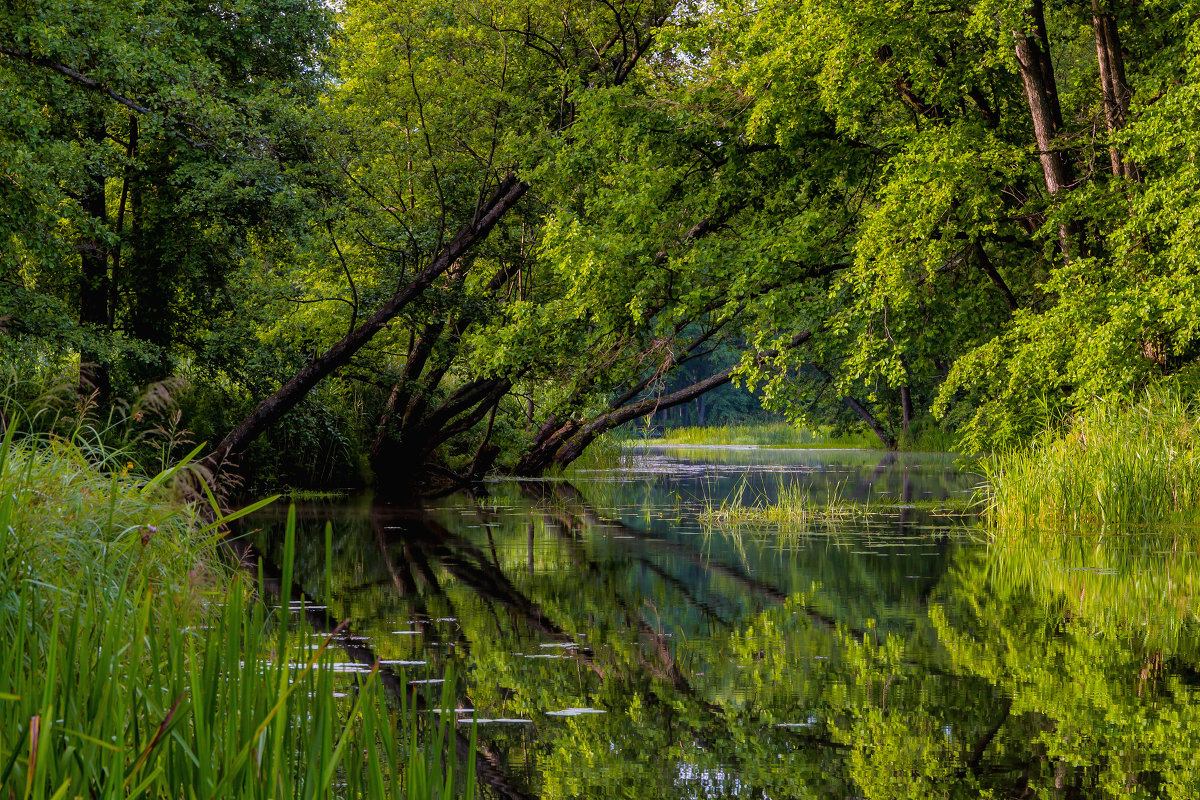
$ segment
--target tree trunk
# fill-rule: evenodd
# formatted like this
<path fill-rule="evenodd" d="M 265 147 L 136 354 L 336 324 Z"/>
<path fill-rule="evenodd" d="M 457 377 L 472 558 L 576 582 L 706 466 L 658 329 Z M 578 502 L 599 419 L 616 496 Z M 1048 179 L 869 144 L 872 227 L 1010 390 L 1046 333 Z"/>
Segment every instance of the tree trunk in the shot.
<path fill-rule="evenodd" d="M 1015 312 L 1018 307 L 1017 300 L 1009 287 L 994 265 L 981 244 L 977 242 L 972 245 L 971 249 L 977 264 L 993 284 L 1000 292 L 1003 299 L 1010 312 Z"/>
<path fill-rule="evenodd" d="M 900 390 L 901 396 L 902 424 L 902 429 L 905 436 L 910 435 L 910 430 L 912 414 L 911 394 L 908 385 L 903 385 Z"/>
<path fill-rule="evenodd" d="M 1014 32 L 1016 57 L 1032 119 L 1046 186 L 1053 197 L 1074 184 L 1073 168 L 1058 146 L 1058 139 L 1064 129 L 1055 77 L 1050 57 L 1048 37 L 1044 19 L 1042 0 L 1034 0 L 1030 10 L 1033 32 Z"/>
<path fill-rule="evenodd" d="M 422 371 L 444 326 L 444 322 L 437 322 L 427 325 L 418 337 L 406 362 L 400 379 L 393 387 L 376 429 L 376 434 L 369 451 L 369 458 L 373 465 L 383 451 L 391 423 L 398 409 L 407 409 L 412 393 L 412 387 Z"/>
<path fill-rule="evenodd" d="M 706 392 L 730 382 L 737 365 L 665 396 L 650 398 L 601 415 L 585 425 L 554 454 L 553 463 L 563 468 L 579 457 L 583 452 L 598 436 L 624 423 L 657 410 L 665 410 L 690 402 Z"/>
<path fill-rule="evenodd" d="M 127 162 L 124 173 L 115 228 L 115 246 L 111 254 L 111 275 L 109 279 L 109 327 L 110 331 L 114 328 L 120 300 L 121 260 L 123 249 L 124 226 L 126 218 L 140 212 L 134 203 L 135 197 L 130 194 L 131 185 L 135 178 L 134 160 L 137 154 L 139 134 L 137 115 L 129 114 L 128 139 L 126 154 Z"/>
<path fill-rule="evenodd" d="M 1099 0 L 1092 0 L 1094 35 L 1104 103 L 1107 128 L 1110 138 L 1124 127 L 1132 94 L 1132 90 L 1127 82 L 1117 23 L 1114 14 L 1101 12 Z M 1135 165 L 1125 162 L 1115 143 L 1111 143 L 1109 148 L 1112 173 L 1115 177 L 1124 177 L 1134 180 L 1138 179 Z"/>
<path fill-rule="evenodd" d="M 878 421 L 868 410 L 852 397 L 848 395 L 843 397 L 843 403 L 869 426 L 886 449 L 892 450 L 896 449 L 896 440 Z"/>
<path fill-rule="evenodd" d="M 344 365 L 392 319 L 453 265 L 487 237 L 491 230 L 526 193 L 529 185 L 510 174 L 480 207 L 473 220 L 462 227 L 455 237 L 436 254 L 428 266 L 361 325 L 299 371 L 282 387 L 259 404 L 252 413 L 230 432 L 225 438 L 204 460 L 204 465 L 215 473 L 226 461 L 241 454 L 248 445 L 283 415 L 296 406 L 317 383 Z"/>
<path fill-rule="evenodd" d="M 108 250 L 101 236 L 107 225 L 107 211 L 104 173 L 89 175 L 89 183 L 81 199 L 81 205 L 95 234 L 80 240 L 78 247 L 81 257 L 79 320 L 91 335 L 101 335 L 101 331 L 108 331 L 111 322 L 109 310 Z M 87 347 L 80 353 L 79 388 L 84 395 L 95 392 L 102 401 L 109 397 L 111 390 L 109 370 L 96 350 Z M 88 122 L 88 136 L 94 148 L 103 148 L 106 134 L 103 110 L 95 109 Z"/>

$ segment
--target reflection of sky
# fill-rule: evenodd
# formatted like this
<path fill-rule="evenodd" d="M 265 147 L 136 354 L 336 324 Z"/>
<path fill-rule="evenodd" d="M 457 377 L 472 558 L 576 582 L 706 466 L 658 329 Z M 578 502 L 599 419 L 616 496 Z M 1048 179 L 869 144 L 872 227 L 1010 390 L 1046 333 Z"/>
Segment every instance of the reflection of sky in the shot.
<path fill-rule="evenodd" d="M 573 473 L 569 482 L 490 482 L 488 497 L 451 496 L 419 510 L 366 501 L 300 508 L 296 572 L 312 596 L 324 598 L 324 524 L 333 520 L 336 563 L 330 609 L 405 676 L 407 685 L 436 695 L 447 666 L 453 666 L 469 687 L 453 704 L 486 721 L 479 737 L 532 786 L 540 785 L 541 758 L 572 752 L 581 736 L 620 742 L 621 774 L 635 768 L 664 797 L 764 796 L 744 782 L 722 749 L 698 754 L 690 734 L 681 733 L 682 755 L 665 762 L 638 733 L 638 725 L 660 725 L 657 701 L 701 710 L 719 705 L 730 716 L 702 724 L 756 726 L 764 753 L 822 726 L 813 712 L 814 692 L 839 661 L 836 625 L 857 636 L 868 619 L 877 631 L 917 635 L 930 593 L 947 570 L 956 549 L 973 546 L 946 521 L 927 518 L 881 499 L 889 494 L 947 497 L 969 489 L 974 479 L 957 472 L 947 457 L 853 451 L 640 449 L 628 452 L 618 469 Z M 781 538 L 779 530 L 759 529 L 738 533 L 705 530 L 695 521 L 699 510 L 740 490 L 745 498 L 768 499 L 790 482 L 799 482 L 817 497 L 871 498 L 873 517 Z M 260 514 L 262 547 L 278 556 L 279 522 Z M 604 764 L 590 780 L 605 784 Z"/>
<path fill-rule="evenodd" d="M 609 484 L 634 483 L 679 496 L 682 503 L 720 502 L 741 492 L 743 501 L 771 502 L 784 487 L 798 484 L 818 502 L 834 499 L 892 505 L 913 501 L 959 499 L 973 492 L 981 480 L 980 476 L 956 469 L 953 456 L 947 454 L 882 452 L 865 450 L 826 450 L 742 447 L 680 447 L 641 445 L 626 450 L 616 468 L 598 470 L 576 470 L 570 479 L 577 484 Z"/>

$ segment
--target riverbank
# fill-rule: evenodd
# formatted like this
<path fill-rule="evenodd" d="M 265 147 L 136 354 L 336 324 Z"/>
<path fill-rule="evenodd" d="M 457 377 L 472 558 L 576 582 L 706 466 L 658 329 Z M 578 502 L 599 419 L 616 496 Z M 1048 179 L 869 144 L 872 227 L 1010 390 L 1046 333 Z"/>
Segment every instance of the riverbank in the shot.
<path fill-rule="evenodd" d="M 1129 526 L 1200 524 L 1200 416 L 1195 401 L 1177 387 L 1165 386 L 1149 390 L 1135 401 L 1098 400 L 1057 429 L 1045 432 L 1030 445 L 1014 449 L 983 462 L 989 480 L 985 518 L 996 531 L 1068 530 L 1083 531 Z"/>
<path fill-rule="evenodd" d="M 817 449 L 880 449 L 881 443 L 872 432 L 864 430 L 836 432 L 830 428 L 799 428 L 784 422 L 714 427 L 684 427 L 667 429 L 659 437 L 629 439 L 624 441 L 632 442 L 687 446 L 749 446 Z M 955 434 L 937 429 L 927 429 L 910 436 L 901 436 L 898 442 L 899 450 L 930 452 L 951 452 L 955 442 Z"/>
<path fill-rule="evenodd" d="M 172 484 L 183 473 L 177 466 L 155 476 L 140 475 L 120 457 L 54 438 L 14 439 L 12 427 L 0 447 L 0 641 L 0 795 L 27 798 L 114 797 L 324 798 L 339 797 L 435 797 L 455 785 L 454 762 L 444 762 L 442 745 L 452 722 L 428 724 L 437 739 L 432 747 L 419 747 L 416 709 L 400 702 L 398 728 L 375 665 L 348 674 L 335 662 L 334 638 L 289 619 L 286 625 L 264 603 L 253 582 L 228 563 L 218 549 L 222 529 L 238 513 L 210 520 L 182 500 Z M 290 596 L 291 556 L 282 564 L 281 595 Z"/>

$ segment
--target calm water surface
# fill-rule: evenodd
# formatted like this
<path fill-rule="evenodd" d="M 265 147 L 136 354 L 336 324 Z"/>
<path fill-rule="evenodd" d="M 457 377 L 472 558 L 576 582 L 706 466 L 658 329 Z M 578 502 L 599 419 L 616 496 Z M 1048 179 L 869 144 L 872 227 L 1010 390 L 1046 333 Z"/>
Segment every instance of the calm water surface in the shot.
<path fill-rule="evenodd" d="M 1081 797 L 1198 796 L 1200 725 L 1194 592 L 1195 546 L 1181 546 L 1178 533 L 1116 537 L 1012 536 L 994 544 L 948 507 L 962 507 L 980 480 L 943 455 L 733 448 L 643 448 L 627 453 L 618 468 L 575 472 L 569 481 L 490 483 L 485 496 L 457 495 L 416 509 L 363 499 L 299 507 L 297 573 L 305 591 L 353 632 L 344 667 L 348 679 L 378 657 L 396 678 L 432 695 L 449 667 L 459 676 L 455 713 L 466 723 L 478 717 L 481 788 L 484 796 L 519 798 Z M 808 528 L 713 530 L 696 521 L 702 509 L 733 497 L 763 503 L 794 482 L 819 500 L 837 498 L 865 503 L 870 515 Z M 279 516 L 264 515 L 252 537 L 267 556 L 278 560 L 283 542 Z M 326 582 L 325 523 L 334 526 L 333 567 Z"/>

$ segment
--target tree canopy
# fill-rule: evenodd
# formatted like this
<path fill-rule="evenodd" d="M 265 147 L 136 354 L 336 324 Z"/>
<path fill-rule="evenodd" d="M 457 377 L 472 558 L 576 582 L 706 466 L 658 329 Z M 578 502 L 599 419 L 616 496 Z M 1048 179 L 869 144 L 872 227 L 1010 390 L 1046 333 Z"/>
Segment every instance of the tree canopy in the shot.
<path fill-rule="evenodd" d="M 502 3 L 267 0 L 208 3 L 38 2 L 11 3 L 0 14 L 0 353 L 26 375 L 64 376 L 101 404 L 117 407 L 156 382 L 170 382 L 193 438 L 210 442 L 209 469 L 238 461 L 288 481 L 323 483 L 348 474 L 463 481 L 497 468 L 533 475 L 571 462 L 604 432 L 736 385 L 751 389 L 763 407 L 810 423 L 867 426 L 889 447 L 920 429 L 943 428 L 974 451 L 1020 443 L 1099 396 L 1128 395 L 1168 376 L 1192 388 L 1199 354 L 1196 129 L 1190 122 L 1200 88 L 1197 3 L 943 2 L 528 0 Z"/>

